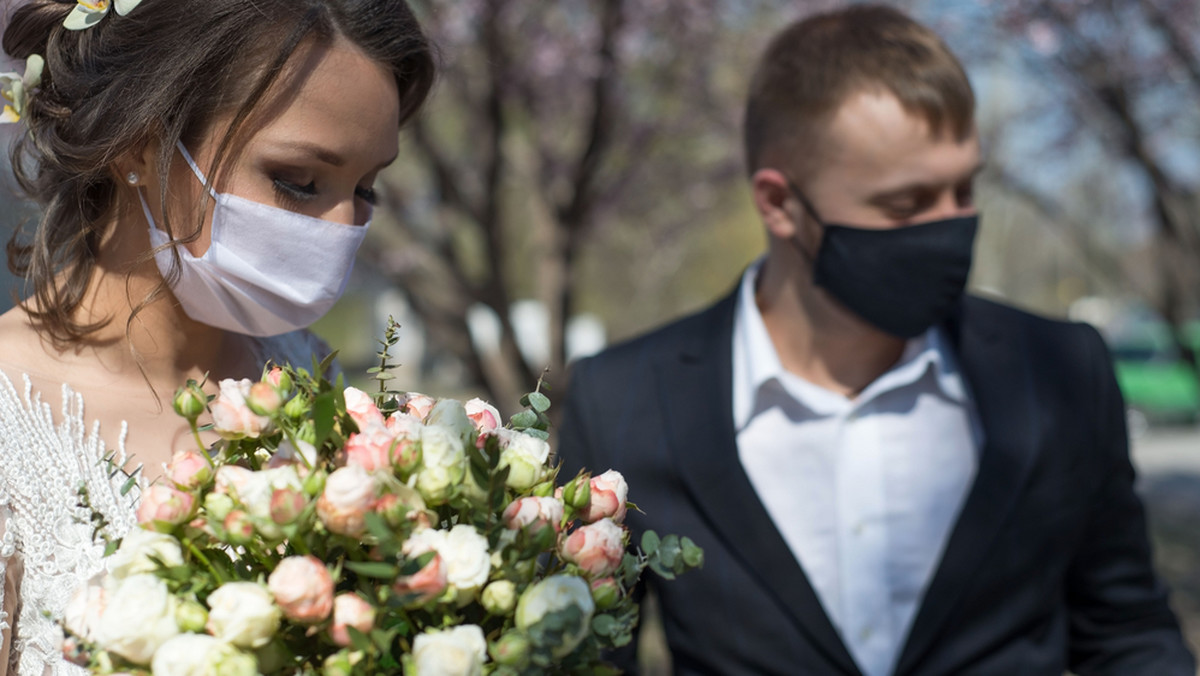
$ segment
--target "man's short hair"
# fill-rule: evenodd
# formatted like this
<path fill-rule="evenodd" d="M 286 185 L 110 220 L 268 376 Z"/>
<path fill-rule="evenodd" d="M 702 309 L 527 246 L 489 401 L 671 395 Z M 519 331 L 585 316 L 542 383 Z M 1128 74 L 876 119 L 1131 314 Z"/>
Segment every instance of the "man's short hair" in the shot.
<path fill-rule="evenodd" d="M 905 111 L 924 118 L 935 137 L 948 130 L 958 142 L 967 139 L 974 130 L 974 94 L 960 62 L 934 32 L 889 6 L 859 5 L 803 19 L 784 29 L 768 46 L 751 80 L 744 124 L 745 153 L 749 174 L 765 166 L 799 172 L 795 180 L 806 180 L 812 173 L 822 134 L 839 107 L 852 95 L 865 92 L 886 92 L 895 96 Z"/>

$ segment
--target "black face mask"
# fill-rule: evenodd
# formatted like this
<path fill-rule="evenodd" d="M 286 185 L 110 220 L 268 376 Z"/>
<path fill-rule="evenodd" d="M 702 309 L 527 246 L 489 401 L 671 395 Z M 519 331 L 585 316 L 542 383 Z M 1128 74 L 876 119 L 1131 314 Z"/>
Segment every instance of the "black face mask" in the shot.
<path fill-rule="evenodd" d="M 866 228 L 824 223 L 799 191 L 792 186 L 799 200 L 823 229 L 823 238 L 814 261 L 814 282 L 863 319 L 880 330 L 901 338 L 913 338 L 945 319 L 963 295 L 970 269 L 978 216 L 974 215 L 885 229 Z M 793 239 L 793 245 L 809 258 Z"/>

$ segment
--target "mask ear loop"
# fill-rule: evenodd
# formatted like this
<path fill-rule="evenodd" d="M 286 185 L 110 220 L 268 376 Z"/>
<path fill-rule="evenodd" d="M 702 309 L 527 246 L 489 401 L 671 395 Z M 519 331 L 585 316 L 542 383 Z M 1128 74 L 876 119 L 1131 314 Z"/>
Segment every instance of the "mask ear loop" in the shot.
<path fill-rule="evenodd" d="M 790 178 L 786 178 L 788 187 L 795 197 L 800 203 L 807 214 L 824 230 L 826 229 L 826 224 L 820 217 L 811 202 Z M 800 245 L 795 236 L 787 240 L 810 265 L 815 265 L 816 255 L 808 252 Z"/>
<path fill-rule="evenodd" d="M 214 187 L 210 185 L 207 179 L 191 155 L 181 141 L 177 141 L 176 146 L 195 175 L 206 188 L 212 197 L 216 199 L 217 195 Z"/>

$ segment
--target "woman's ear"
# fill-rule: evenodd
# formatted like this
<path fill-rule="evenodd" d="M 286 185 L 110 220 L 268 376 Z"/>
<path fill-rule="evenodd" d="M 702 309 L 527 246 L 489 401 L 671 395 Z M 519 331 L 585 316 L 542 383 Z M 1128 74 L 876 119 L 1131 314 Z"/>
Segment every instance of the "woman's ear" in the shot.
<path fill-rule="evenodd" d="M 154 141 L 147 141 L 139 147 L 130 150 L 113 164 L 111 169 L 115 174 L 114 178 L 118 183 L 134 188 L 145 187 L 155 179 L 157 166 L 158 143 Z"/>

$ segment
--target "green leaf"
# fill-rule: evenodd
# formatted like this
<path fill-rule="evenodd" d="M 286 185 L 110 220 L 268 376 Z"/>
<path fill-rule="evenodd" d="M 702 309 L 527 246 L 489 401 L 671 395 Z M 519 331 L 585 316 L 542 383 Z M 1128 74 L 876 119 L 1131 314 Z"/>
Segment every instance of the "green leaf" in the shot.
<path fill-rule="evenodd" d="M 122 486 L 120 490 L 120 494 L 122 497 L 126 496 L 131 489 L 136 485 L 137 481 L 137 474 L 135 473 L 134 475 L 130 476 Z"/>
<path fill-rule="evenodd" d="M 373 652 L 372 647 L 372 642 L 368 636 L 353 626 L 346 626 L 351 639 L 351 643 L 355 650 L 361 651 L 369 654 Z"/>
<path fill-rule="evenodd" d="M 660 560 L 655 559 L 655 560 L 650 561 L 649 566 L 654 572 L 664 579 L 669 580 L 674 580 L 676 576 L 672 571 L 663 566 Z"/>
<path fill-rule="evenodd" d="M 533 437 L 535 437 L 545 441 L 549 439 L 549 432 L 541 429 L 530 428 L 526 428 L 523 433 Z"/>
<path fill-rule="evenodd" d="M 683 537 L 681 541 L 682 545 L 683 560 L 689 568 L 696 568 L 702 566 L 704 558 L 703 550 L 687 537 Z"/>
<path fill-rule="evenodd" d="M 316 374 L 322 375 L 328 373 L 329 370 L 338 356 L 338 351 L 334 350 L 322 360 L 315 371 Z"/>
<path fill-rule="evenodd" d="M 383 562 L 367 562 L 345 561 L 345 567 L 361 576 L 378 579 L 389 580 L 394 580 L 397 576 L 399 571 L 395 565 Z"/>
<path fill-rule="evenodd" d="M 550 408 L 551 404 L 550 399 L 545 395 L 539 392 L 535 392 L 528 395 L 529 406 L 538 412 L 545 412 Z"/>
<path fill-rule="evenodd" d="M 617 628 L 617 622 L 615 618 L 610 615 L 604 614 L 594 616 L 592 623 L 592 629 L 597 635 L 604 636 L 611 636 Z"/>
<path fill-rule="evenodd" d="M 510 419 L 513 427 L 519 429 L 530 428 L 537 424 L 538 420 L 538 416 L 536 412 L 531 410 L 525 410 L 516 414 Z"/>
<path fill-rule="evenodd" d="M 651 557 L 657 550 L 660 543 L 660 539 L 656 533 L 652 530 L 648 530 L 643 533 L 641 541 L 641 548 L 644 554 Z"/>
<path fill-rule="evenodd" d="M 336 411 L 335 397 L 333 391 L 320 393 L 313 401 L 313 420 L 316 440 L 314 445 L 319 449 L 330 436 L 333 430 Z"/>

